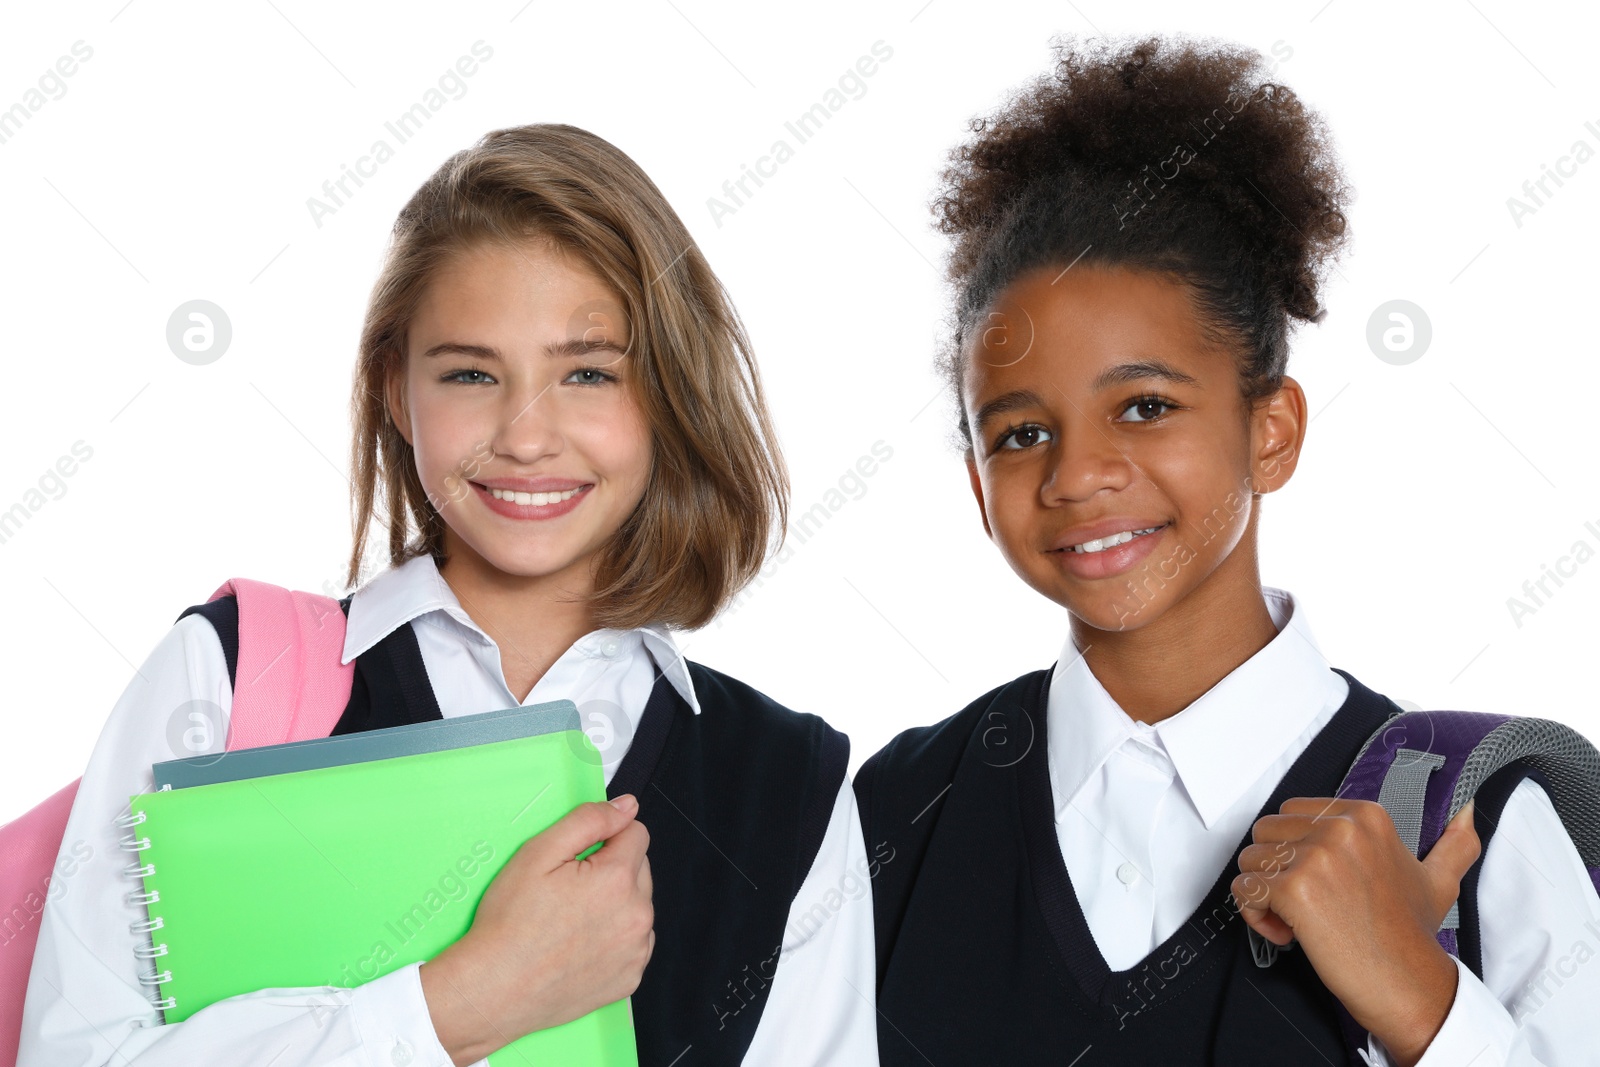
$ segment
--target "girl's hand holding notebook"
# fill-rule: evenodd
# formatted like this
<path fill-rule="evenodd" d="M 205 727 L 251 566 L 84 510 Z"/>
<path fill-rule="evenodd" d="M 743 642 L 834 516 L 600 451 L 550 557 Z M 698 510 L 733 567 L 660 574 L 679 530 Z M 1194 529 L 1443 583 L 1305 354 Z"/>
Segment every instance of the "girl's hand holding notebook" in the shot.
<path fill-rule="evenodd" d="M 606 803 L 584 803 L 520 847 L 486 889 L 468 933 L 420 968 L 420 977 L 436 1033 L 458 1067 L 476 1062 L 523 1034 L 564 1023 L 635 992 L 655 942 L 647 829 L 637 819 L 637 799 L 628 794 Z M 599 840 L 606 845 L 587 858 L 575 858 Z"/>

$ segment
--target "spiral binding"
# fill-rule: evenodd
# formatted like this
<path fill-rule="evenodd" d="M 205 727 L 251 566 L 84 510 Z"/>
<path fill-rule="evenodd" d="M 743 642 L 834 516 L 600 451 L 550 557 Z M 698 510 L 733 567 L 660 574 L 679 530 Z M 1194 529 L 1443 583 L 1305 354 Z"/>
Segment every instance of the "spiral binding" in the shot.
<path fill-rule="evenodd" d="M 150 934 L 149 943 L 133 948 L 134 957 L 142 961 L 156 960 L 168 954 L 167 943 L 155 943 L 153 932 L 164 928 L 164 918 L 150 915 L 147 919 L 133 921 L 129 925 L 130 932 L 139 935 Z M 146 988 L 155 1008 L 165 1012 L 176 1007 L 175 997 L 159 997 L 159 987 L 171 981 L 172 971 L 156 967 L 137 975 L 138 981 Z M 141 880 L 155 873 L 155 864 L 142 861 L 136 854 L 133 861 L 123 868 L 123 877 Z M 160 902 L 159 891 L 143 889 L 127 893 L 123 898 L 129 906 L 146 906 Z M 130 833 L 120 838 L 119 845 L 123 851 L 134 854 L 147 850 L 151 846 L 149 837 Z M 146 821 L 146 813 L 142 809 L 115 817 L 116 826 L 130 830 Z"/>

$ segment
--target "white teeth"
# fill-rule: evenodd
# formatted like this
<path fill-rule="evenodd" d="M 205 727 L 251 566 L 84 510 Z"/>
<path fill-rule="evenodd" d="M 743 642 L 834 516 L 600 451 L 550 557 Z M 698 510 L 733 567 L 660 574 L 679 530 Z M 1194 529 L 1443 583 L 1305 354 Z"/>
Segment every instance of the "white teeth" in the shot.
<path fill-rule="evenodd" d="M 489 491 L 497 499 L 509 501 L 522 505 L 544 506 L 568 500 L 581 490 L 576 488 L 561 492 L 528 493 L 493 488 Z"/>
<path fill-rule="evenodd" d="M 1158 526 L 1142 530 L 1121 532 L 1099 539 L 1089 541 L 1071 547 L 1071 551 L 1085 554 L 1098 552 L 1127 543 L 1136 537 L 1151 533 L 1162 527 Z"/>

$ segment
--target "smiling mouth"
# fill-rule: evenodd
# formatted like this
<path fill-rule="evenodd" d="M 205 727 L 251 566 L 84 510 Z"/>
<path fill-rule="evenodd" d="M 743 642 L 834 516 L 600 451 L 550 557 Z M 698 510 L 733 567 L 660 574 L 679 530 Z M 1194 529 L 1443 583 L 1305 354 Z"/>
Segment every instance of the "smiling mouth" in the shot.
<path fill-rule="evenodd" d="M 488 490 L 494 498 L 521 505 L 545 506 L 569 500 L 587 487 L 579 486 L 566 491 L 552 492 L 521 492 L 492 488 Z"/>
<path fill-rule="evenodd" d="M 1164 528 L 1167 524 L 1162 524 L 1157 526 L 1141 530 L 1122 532 L 1068 547 L 1063 550 L 1080 554 L 1091 554 L 1101 552 L 1127 543 L 1138 537 L 1144 536 Z"/>

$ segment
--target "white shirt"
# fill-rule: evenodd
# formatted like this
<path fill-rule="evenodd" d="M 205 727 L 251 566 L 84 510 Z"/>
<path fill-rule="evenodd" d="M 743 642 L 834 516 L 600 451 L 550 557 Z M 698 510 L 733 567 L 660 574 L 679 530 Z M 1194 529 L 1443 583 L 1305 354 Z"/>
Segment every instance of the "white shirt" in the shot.
<path fill-rule="evenodd" d="M 123 899 L 139 885 L 122 875 L 129 856 L 120 849 L 114 817 L 127 811 L 129 796 L 152 790 L 152 763 L 225 747 L 225 727 L 192 751 L 173 747 L 203 700 L 227 715 L 232 694 L 221 644 L 208 621 L 189 615 L 163 637 L 116 704 L 94 749 L 67 823 L 61 853 L 93 851 L 46 904 L 26 999 L 18 1067 L 192 1067 L 202 1063 L 235 1067 L 449 1067 L 451 1062 L 432 1026 L 415 962 L 348 991 L 325 986 L 261 990 L 219 1002 L 174 1025 L 162 1025 L 150 995 L 136 978 L 152 966 L 132 953 L 150 937 L 129 931 L 146 910 Z M 520 701 L 506 688 L 498 645 L 468 617 L 426 553 L 378 576 L 353 594 L 342 659 L 347 663 L 400 626 L 411 623 L 444 718 L 563 698 L 576 702 L 602 754 L 607 783 L 627 749 L 659 670 L 697 714 L 702 710 L 672 635 L 664 629 L 598 630 L 577 640 Z M 872 912 L 865 847 L 849 778 L 840 789 L 818 854 L 791 907 L 782 950 L 745 1063 L 790 1065 L 877 1064 Z M 611 742 L 592 712 L 614 717 Z"/>
<path fill-rule="evenodd" d="M 1151 726 L 1128 718 L 1085 665 L 1070 637 L 1052 675 L 1047 705 L 1048 761 L 1060 849 L 1092 935 L 1111 970 L 1127 970 L 1164 942 L 1199 906 L 1283 775 L 1347 698 L 1348 684 L 1325 660 L 1291 594 L 1267 586 L 1262 592 L 1278 634 L 1267 645 L 1179 713 Z M 1591 1017 L 1600 1001 L 1600 898 L 1545 791 L 1526 780 L 1513 791 L 1482 861 L 1479 889 L 1484 979 L 1458 962 L 1459 983 L 1451 1011 L 1417 1067 L 1559 1067 L 1600 1064 L 1600 1046 Z M 1368 1056 L 1374 1064 L 1388 1062 L 1379 1043 L 1369 1040 Z"/>

